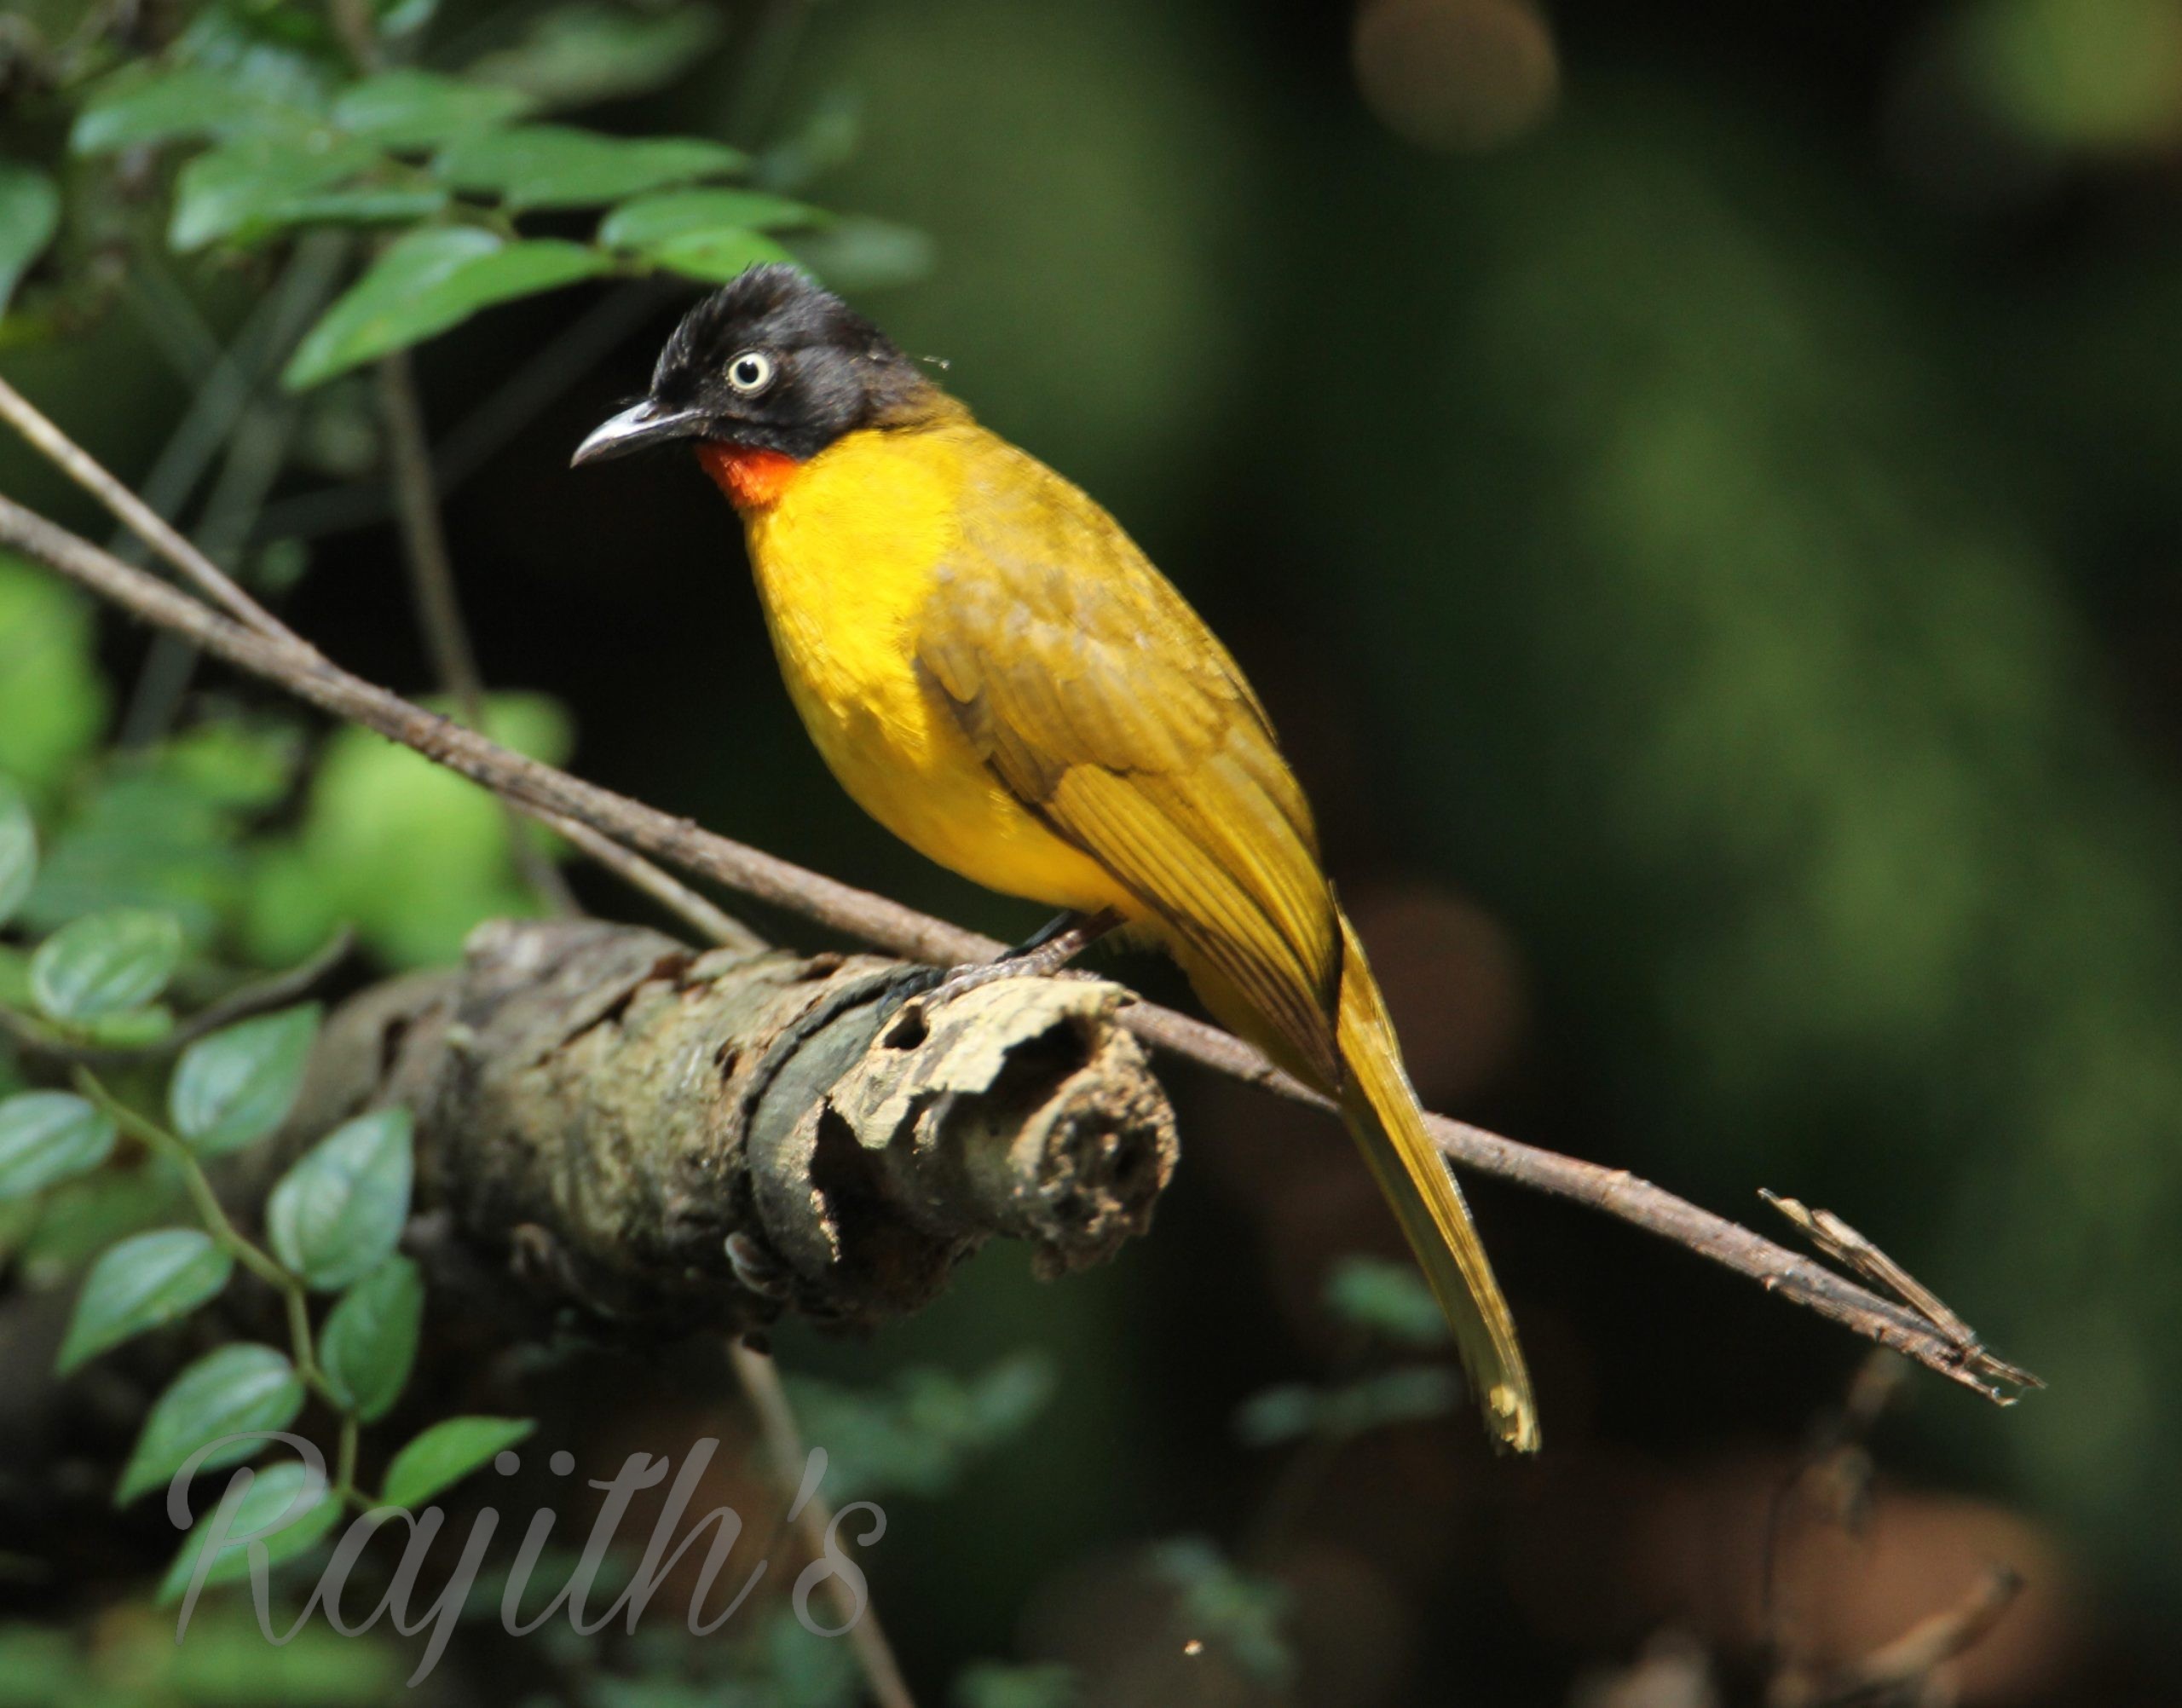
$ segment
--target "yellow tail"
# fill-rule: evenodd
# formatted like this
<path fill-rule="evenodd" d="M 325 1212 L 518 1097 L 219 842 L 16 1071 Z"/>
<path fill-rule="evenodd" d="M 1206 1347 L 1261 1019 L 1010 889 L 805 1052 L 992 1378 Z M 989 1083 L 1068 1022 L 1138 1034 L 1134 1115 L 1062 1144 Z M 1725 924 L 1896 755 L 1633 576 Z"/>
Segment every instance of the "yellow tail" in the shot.
<path fill-rule="evenodd" d="M 1536 1405 L 1514 1322 L 1458 1187 L 1424 1128 L 1421 1107 L 1403 1067 L 1394 1031 L 1354 932 L 1342 918 L 1345 954 L 1336 1038 L 1347 1076 L 1341 1099 L 1343 1117 L 1402 1228 L 1453 1331 L 1463 1364 L 1498 1445 L 1517 1451 L 1533 1452 L 1541 1445 Z"/>

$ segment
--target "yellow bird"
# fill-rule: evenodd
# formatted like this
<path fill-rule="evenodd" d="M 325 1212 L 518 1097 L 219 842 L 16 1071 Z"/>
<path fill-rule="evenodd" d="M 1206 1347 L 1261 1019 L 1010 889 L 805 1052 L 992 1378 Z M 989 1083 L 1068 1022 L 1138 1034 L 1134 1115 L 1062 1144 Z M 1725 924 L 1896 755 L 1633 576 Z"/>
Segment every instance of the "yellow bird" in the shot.
<path fill-rule="evenodd" d="M 687 440 L 742 516 L 765 616 L 794 705 L 825 760 L 851 797 L 895 834 L 938 863 L 990 887 L 1085 915 L 1113 915 L 1174 955 L 1212 1013 L 1307 1083 L 1335 1098 L 1446 1315 L 1492 1435 L 1503 1446 L 1533 1451 L 1539 1440 L 1534 1399 L 1511 1317 L 1458 1188 L 1427 1134 L 1393 1028 L 1360 946 L 1320 869 L 1312 815 L 1257 697 L 1220 641 L 1100 506 L 1044 465 L 986 430 L 875 327 L 792 267 L 756 267 L 690 311 L 667 343 L 645 400 L 603 424 L 575 453 L 578 464 L 666 441 Z"/>

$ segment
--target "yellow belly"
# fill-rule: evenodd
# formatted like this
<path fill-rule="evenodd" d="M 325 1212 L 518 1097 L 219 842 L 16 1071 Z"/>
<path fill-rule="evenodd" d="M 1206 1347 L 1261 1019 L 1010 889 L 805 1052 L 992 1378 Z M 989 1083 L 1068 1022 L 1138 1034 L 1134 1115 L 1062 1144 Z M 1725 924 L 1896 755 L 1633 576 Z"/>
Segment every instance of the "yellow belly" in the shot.
<path fill-rule="evenodd" d="M 961 447 L 944 432 L 903 436 L 862 432 L 845 436 L 810 461 L 775 505 L 746 514 L 746 533 L 762 607 L 791 701 L 824 760 L 850 796 L 891 832 L 938 863 L 987 887 L 1065 909 L 1141 911 L 1103 868 L 1048 829 L 994 778 L 955 719 L 916 673 L 913 625 L 932 586 L 934 566 L 954 543 L 952 519 L 961 480 Z"/>

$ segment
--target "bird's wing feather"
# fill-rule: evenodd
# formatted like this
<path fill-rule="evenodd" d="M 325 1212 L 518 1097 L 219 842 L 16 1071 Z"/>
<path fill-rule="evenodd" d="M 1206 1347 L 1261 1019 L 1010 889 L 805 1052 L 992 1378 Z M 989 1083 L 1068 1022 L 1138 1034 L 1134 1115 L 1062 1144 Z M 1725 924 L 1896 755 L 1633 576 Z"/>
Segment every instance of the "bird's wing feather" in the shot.
<path fill-rule="evenodd" d="M 1059 835 L 1091 856 L 1232 984 L 1312 1065 L 1334 1074 L 1331 1016 L 1338 994 L 1342 949 L 1333 899 L 1319 869 L 1309 807 L 1277 749 L 1262 707 L 1219 642 L 1104 511 L 1040 463 L 995 442 L 968 477 L 959 546 L 944 560 L 917 626 L 916 655 L 922 674 L 1005 787 Z"/>

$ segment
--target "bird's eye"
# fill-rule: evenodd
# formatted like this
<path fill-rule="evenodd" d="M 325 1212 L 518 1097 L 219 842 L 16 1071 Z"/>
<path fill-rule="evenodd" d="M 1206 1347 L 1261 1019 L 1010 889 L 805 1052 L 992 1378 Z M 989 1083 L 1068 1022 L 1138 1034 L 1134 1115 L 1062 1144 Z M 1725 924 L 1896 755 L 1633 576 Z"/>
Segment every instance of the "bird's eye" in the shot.
<path fill-rule="evenodd" d="M 776 366 L 771 357 L 759 350 L 746 350 L 733 357 L 727 365 L 726 373 L 729 383 L 736 390 L 746 395 L 754 395 L 765 389 L 775 378 Z"/>

